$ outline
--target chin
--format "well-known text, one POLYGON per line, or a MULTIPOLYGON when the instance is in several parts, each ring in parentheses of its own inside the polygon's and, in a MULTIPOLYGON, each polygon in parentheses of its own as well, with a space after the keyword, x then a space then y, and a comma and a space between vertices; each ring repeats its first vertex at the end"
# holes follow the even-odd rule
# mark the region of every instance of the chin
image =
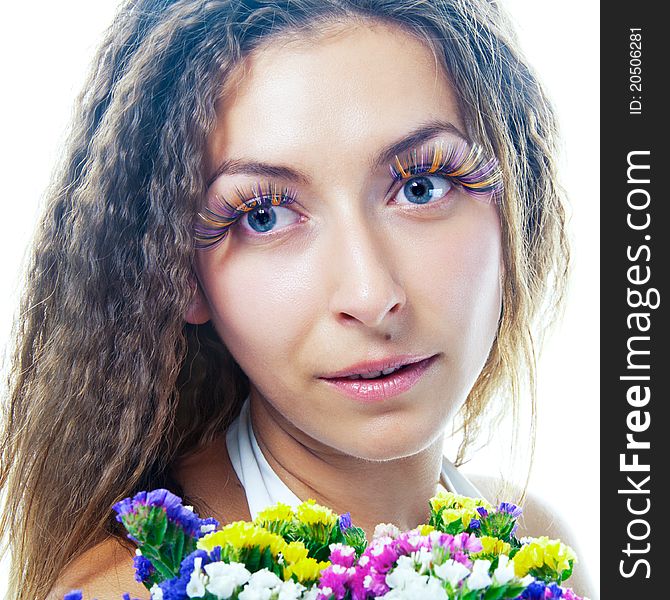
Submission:
POLYGON ((415 455, 429 447, 442 432, 442 430, 428 430, 424 428, 415 426, 411 427, 396 424, 391 428, 378 427, 373 431, 362 432, 351 441, 358 442, 344 447, 340 446, 340 450, 350 455, 367 461, 382 462, 400 459, 415 455))

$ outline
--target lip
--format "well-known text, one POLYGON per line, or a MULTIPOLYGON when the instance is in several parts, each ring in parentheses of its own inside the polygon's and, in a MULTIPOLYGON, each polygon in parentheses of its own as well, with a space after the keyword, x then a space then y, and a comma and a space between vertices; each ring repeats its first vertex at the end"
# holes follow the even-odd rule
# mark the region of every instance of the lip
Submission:
POLYGON ((355 365, 337 373, 333 376, 319 378, 329 385, 352 398, 365 403, 379 402, 410 390, 422 377, 429 368, 436 361, 438 354, 423 358, 404 358, 396 357, 382 361, 362 363, 355 365), (388 368, 404 366, 402 369, 388 375, 373 379, 359 379, 355 380, 347 379, 346 376, 382 370, 388 368))
POLYGON ((330 379, 346 377, 354 375, 363 375, 391 368, 396 368, 425 360, 433 355, 398 355, 374 361, 363 361, 350 366, 344 369, 328 374, 320 376, 321 379, 330 379))

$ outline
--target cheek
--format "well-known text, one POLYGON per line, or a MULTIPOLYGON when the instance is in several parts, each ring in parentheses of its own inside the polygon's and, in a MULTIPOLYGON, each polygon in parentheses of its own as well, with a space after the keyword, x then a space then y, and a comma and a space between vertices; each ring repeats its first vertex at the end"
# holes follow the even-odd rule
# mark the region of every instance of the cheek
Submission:
POLYGON ((423 267, 416 270, 421 287, 421 294, 431 306, 431 313, 438 316, 437 321, 447 328, 450 340, 469 344, 476 354, 481 354, 483 345, 488 350, 496 332, 501 304, 500 278, 501 250, 501 236, 497 210, 494 206, 474 205, 471 212, 442 230, 436 230, 432 236, 425 238, 420 263, 423 267))
POLYGON ((248 375, 257 364, 278 364, 295 350, 301 339, 309 329, 314 317, 314 307, 318 305, 312 283, 313 269, 304 256, 298 258, 282 252, 227 252, 212 264, 201 267, 201 277, 206 287, 214 324, 222 340, 248 375))

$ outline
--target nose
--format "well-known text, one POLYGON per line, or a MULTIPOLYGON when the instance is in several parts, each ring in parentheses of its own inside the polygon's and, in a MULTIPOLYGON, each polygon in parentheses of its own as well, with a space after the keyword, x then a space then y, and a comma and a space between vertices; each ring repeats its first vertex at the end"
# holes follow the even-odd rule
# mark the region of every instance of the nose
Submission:
POLYGON ((392 249, 387 235, 380 231, 372 231, 372 226, 363 222, 355 224, 348 220, 345 224, 341 222, 326 266, 332 277, 332 292, 330 302, 330 311, 342 322, 358 322, 370 328, 379 327, 386 322, 391 314, 398 313, 406 303, 405 290, 396 279, 392 249))

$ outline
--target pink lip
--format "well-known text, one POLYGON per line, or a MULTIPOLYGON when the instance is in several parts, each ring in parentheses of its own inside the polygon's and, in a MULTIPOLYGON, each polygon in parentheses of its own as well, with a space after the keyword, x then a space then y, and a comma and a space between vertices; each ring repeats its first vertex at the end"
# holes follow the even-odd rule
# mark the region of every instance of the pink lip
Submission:
POLYGON ((429 355, 398 355, 375 361, 365 361, 357 363, 346 368, 332 373, 321 375, 320 378, 327 379, 346 377, 353 375, 363 375, 391 368, 395 368, 419 362, 430 357, 429 355))
MULTIPOLYGON (((361 402, 377 402, 404 393, 413 387, 421 378, 426 371, 435 361, 437 355, 432 356, 409 364, 407 360, 399 362, 408 365, 400 370, 385 376, 369 380, 361 379, 353 380, 340 376, 326 378, 322 377, 325 382, 335 387, 340 391, 361 402)), ((377 363, 365 363, 363 370, 353 371, 349 368, 345 371, 349 374, 364 373, 368 371, 377 371, 394 366, 376 366, 371 369, 370 364, 382 364, 378 361, 377 363)), ((358 365, 354 369, 361 369, 358 365)))

